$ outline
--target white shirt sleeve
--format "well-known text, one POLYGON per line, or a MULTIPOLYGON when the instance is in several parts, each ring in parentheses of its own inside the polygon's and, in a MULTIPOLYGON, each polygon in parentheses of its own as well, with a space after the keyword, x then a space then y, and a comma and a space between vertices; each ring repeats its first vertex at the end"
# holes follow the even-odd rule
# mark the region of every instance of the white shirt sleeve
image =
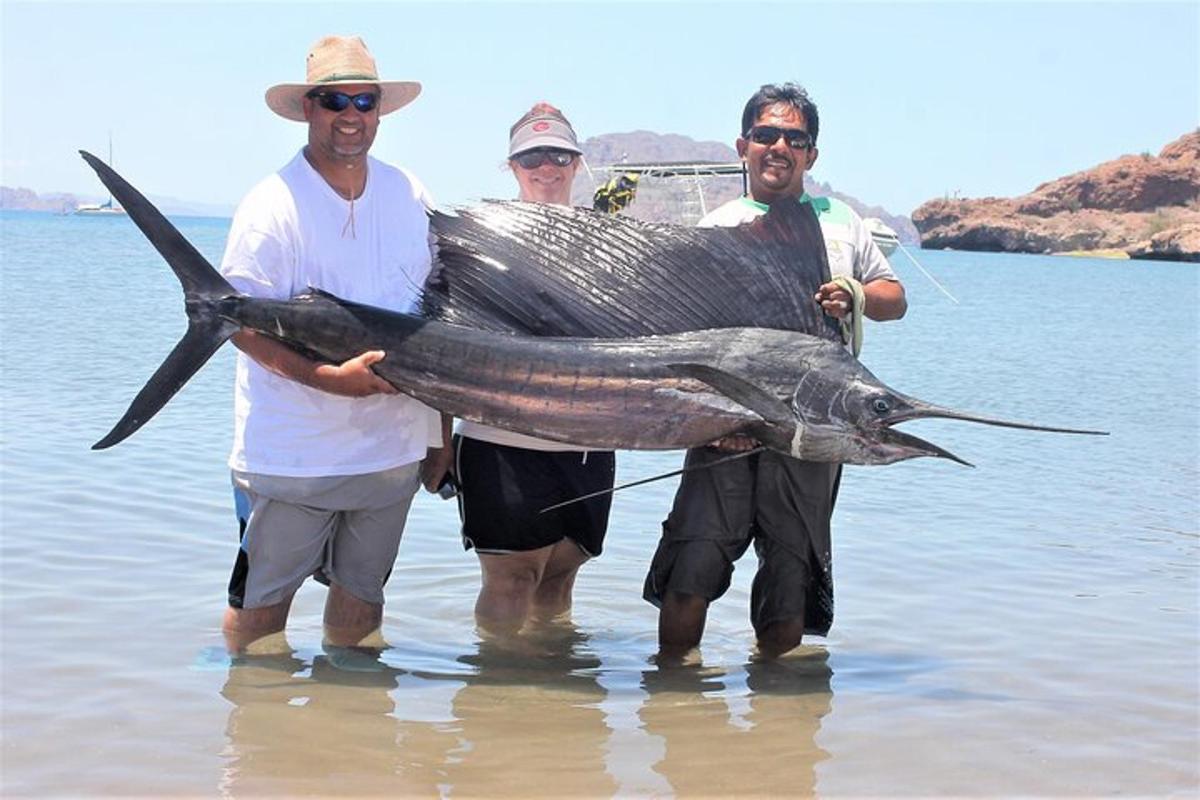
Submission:
POLYGON ((851 226, 853 234, 855 261, 853 268, 855 276, 861 283, 866 284, 879 279, 894 281, 898 280, 888 261, 857 214, 853 214, 851 226))
POLYGON ((402 167, 397 167, 407 179, 412 187, 414 197, 429 211, 437 210, 436 203, 432 195, 420 180, 412 173, 408 170, 402 167))
POLYGON ((295 293, 294 280, 296 257, 295 249, 279 223, 278 201, 267 180, 251 191, 239 206, 234 217, 219 271, 239 291, 252 296, 275 299, 287 299, 295 293))

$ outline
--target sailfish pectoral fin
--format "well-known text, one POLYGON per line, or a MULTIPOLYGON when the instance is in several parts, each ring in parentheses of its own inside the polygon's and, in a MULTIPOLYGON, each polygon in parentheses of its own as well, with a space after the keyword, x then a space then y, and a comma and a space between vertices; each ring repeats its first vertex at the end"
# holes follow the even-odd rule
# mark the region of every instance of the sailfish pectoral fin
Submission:
POLYGON ((770 423, 784 424, 794 422, 794 414, 788 404, 761 388, 735 375, 707 365, 697 363, 669 364, 669 369, 677 374, 697 380, 709 386, 722 395, 740 404, 770 423))

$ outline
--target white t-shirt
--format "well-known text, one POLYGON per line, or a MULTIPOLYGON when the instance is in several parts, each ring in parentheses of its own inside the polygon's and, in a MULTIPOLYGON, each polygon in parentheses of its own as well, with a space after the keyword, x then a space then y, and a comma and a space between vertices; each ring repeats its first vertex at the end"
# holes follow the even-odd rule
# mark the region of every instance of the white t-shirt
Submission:
POLYGON ((468 420, 459 420, 456 430, 458 434, 465 437, 500 445, 546 452, 584 452, 584 449, 577 446, 539 438, 502 429, 468 420))
MULTIPOLYGON (((811 197, 806 192, 799 201, 811 204, 817 216, 825 243, 831 275, 852 277, 865 284, 878 279, 897 280, 891 266, 870 235, 858 214, 847 204, 834 198, 811 197)), ((746 223, 767 212, 768 206, 744 196, 728 202, 709 213, 697 223, 701 227, 733 227, 746 223)))
MULTIPOLYGON (((426 209, 433 203, 422 185, 410 173, 368 157, 366 189, 352 204, 334 191, 299 152, 284 168, 255 186, 244 199, 235 214, 220 271, 237 290, 255 297, 285 299, 314 287, 345 299, 410 313, 431 266, 426 209)), ((427 447, 441 444, 438 413, 405 395, 375 395, 360 399, 326 393, 273 374, 239 351, 235 395, 235 437, 228 465, 235 470, 273 475, 301 477, 365 474, 392 468, 424 458, 427 447)))

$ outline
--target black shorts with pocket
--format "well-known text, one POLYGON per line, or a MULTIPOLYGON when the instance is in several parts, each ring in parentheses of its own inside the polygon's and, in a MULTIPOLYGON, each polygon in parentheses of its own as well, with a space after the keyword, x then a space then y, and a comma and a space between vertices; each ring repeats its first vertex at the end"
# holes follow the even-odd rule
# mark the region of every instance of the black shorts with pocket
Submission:
POLYGON ((455 435, 456 473, 462 486, 459 502, 464 547, 483 553, 503 553, 535 550, 569 538, 590 558, 601 554, 613 495, 608 493, 541 514, 543 508, 597 491, 612 489, 615 475, 615 454, 610 451, 542 451, 502 445, 455 435))
POLYGON ((644 584, 643 598, 659 607, 667 592, 696 595, 712 603, 728 590, 735 563, 753 542, 759 561, 751 592, 751 622, 759 634, 775 622, 803 617, 807 634, 826 635, 833 618, 830 524, 841 472, 840 465, 802 461, 769 451, 714 465, 728 454, 708 447, 689 449, 685 464, 693 470, 684 474, 644 584))

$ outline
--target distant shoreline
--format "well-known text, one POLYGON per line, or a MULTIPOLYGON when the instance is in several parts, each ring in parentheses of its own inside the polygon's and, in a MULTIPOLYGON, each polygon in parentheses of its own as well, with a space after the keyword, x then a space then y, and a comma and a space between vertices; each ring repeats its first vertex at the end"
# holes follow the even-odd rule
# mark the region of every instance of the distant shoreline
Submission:
MULTIPOLYGON (((120 215, 90 216, 76 215, 73 209, 63 211, 43 208, 26 208, 0 207, 0 213, 7 214, 25 214, 55 217, 68 217, 93 220, 97 219, 110 220, 127 220, 128 216, 120 215)), ((232 222, 232 215, 220 215, 190 212, 169 211, 162 212, 170 218, 217 220, 228 222, 232 222)))
MULTIPOLYGON (((64 192, 59 192, 40 194, 28 188, 0 186, 0 210, 40 211, 55 214, 70 214, 81 205, 106 202, 107 196, 80 195, 64 192)), ((165 214, 178 216, 207 217, 232 219, 234 206, 181 200, 173 197, 150 196, 150 200, 165 214)))

